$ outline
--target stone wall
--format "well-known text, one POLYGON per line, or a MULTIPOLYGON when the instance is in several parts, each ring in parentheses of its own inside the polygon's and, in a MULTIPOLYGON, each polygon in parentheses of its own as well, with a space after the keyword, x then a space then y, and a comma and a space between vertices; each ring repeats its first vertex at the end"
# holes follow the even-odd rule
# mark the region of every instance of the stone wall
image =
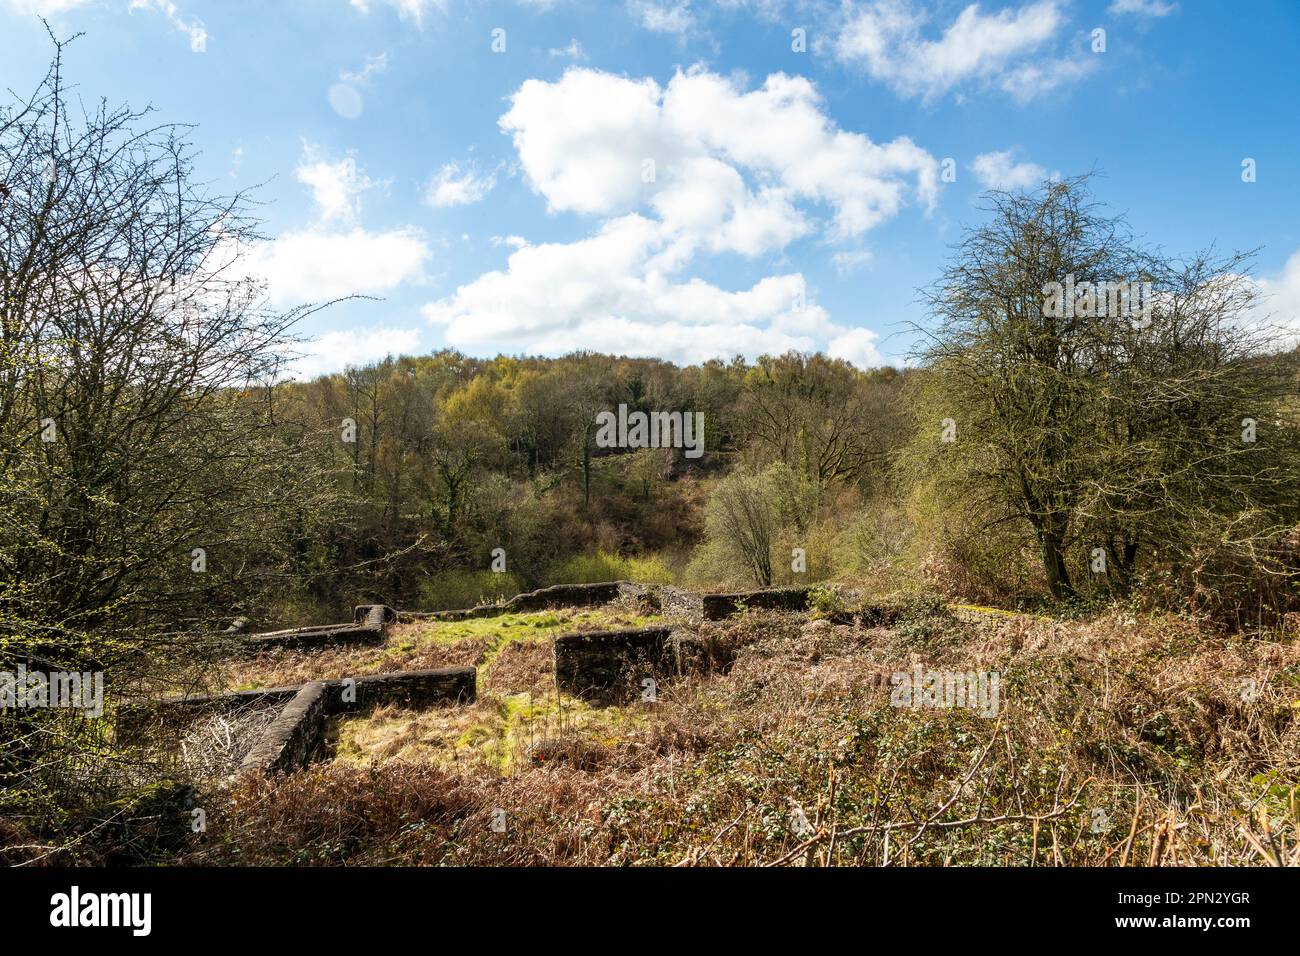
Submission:
POLYGON ((328 709, 328 693, 324 683, 318 681, 304 684, 297 693, 284 707, 273 723, 265 731, 241 763, 239 773, 254 770, 263 773, 286 772, 304 767, 316 756, 322 744, 328 709))
POLYGON ((654 588, 661 612, 666 616, 679 618, 698 619, 704 615, 704 597, 701 593, 670 585, 661 585, 654 588))
POLYGON ((354 608, 354 618, 351 623, 298 628, 248 635, 240 639, 242 648, 254 653, 273 648, 316 649, 347 645, 374 645, 382 642, 388 624, 397 620, 397 611, 384 605, 362 605, 354 608))
POLYGON ((182 725, 206 713, 237 708, 259 700, 283 701, 283 709, 246 755, 239 770, 255 769, 265 773, 298 769, 319 755, 327 717, 337 714, 363 712, 384 704, 421 707, 443 704, 473 703, 476 698, 476 668, 468 666, 367 675, 359 678, 316 681, 297 686, 165 700, 121 708, 117 716, 117 739, 128 742, 139 739, 145 729, 182 725))
POLYGON ((678 675, 688 666, 698 663, 703 658, 694 650, 694 642, 686 638, 675 638, 673 630, 665 626, 635 629, 565 634, 555 637, 553 647, 555 682, 559 690, 599 704, 623 703, 641 696, 645 678, 657 680, 678 675))
POLYGON ((598 605, 615 600, 620 594, 620 586, 627 582, 603 582, 588 584, 563 584, 519 594, 504 602, 481 605, 467 609, 432 611, 398 611, 400 619, 405 621, 426 620, 455 621, 553 608, 598 605))
POLYGON ((288 703, 299 690, 298 685, 233 692, 213 695, 196 695, 130 704, 118 708, 115 714, 115 732, 117 740, 127 743, 137 741, 147 734, 174 730, 210 714, 228 712, 263 703, 282 706, 288 703))
POLYGON ((807 610, 810 587, 791 587, 741 592, 702 595, 703 616, 707 620, 721 620, 740 610, 742 606, 748 608, 793 611, 807 610))
POLYGON ((473 703, 476 699, 476 669, 472 666, 458 666, 428 670, 404 671, 369 675, 357 678, 350 686, 355 692, 355 702, 344 700, 344 692, 349 686, 345 680, 332 680, 323 682, 330 693, 330 714, 366 710, 384 704, 418 707, 447 703, 473 703))

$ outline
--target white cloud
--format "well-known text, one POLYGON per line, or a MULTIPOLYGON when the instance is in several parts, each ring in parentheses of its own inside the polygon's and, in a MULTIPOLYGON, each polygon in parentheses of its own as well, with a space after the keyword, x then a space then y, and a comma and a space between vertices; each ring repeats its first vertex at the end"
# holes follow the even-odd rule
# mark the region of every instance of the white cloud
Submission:
POLYGON ((1284 331, 1291 346, 1300 345, 1300 249, 1292 254, 1279 272, 1272 276, 1262 277, 1256 282, 1262 297, 1253 311, 1252 317, 1278 327, 1284 331))
POLYGON ((706 357, 813 349, 829 326, 823 309, 813 304, 800 313, 796 305, 805 285, 800 275, 770 276, 739 292, 726 291, 696 278, 678 282, 647 265, 662 242, 659 225, 634 213, 608 222, 596 235, 573 243, 550 243, 526 246, 511 254, 506 271, 491 271, 423 310, 431 322, 442 327, 444 341, 456 347, 483 353, 507 350, 556 355, 582 348, 631 355, 655 355, 686 362, 706 357))
POLYGON ((829 357, 847 360, 860 368, 878 367, 884 364, 884 360, 875 343, 878 337, 875 332, 861 327, 850 329, 832 339, 826 350, 829 357))
POLYGON ((299 355, 289 363, 287 370, 290 376, 304 379, 340 371, 350 365, 362 365, 381 360, 391 355, 412 354, 418 350, 421 334, 420 329, 379 327, 331 331, 297 346, 294 351, 299 355))
POLYGON ((1108 12, 1114 15, 1130 14, 1151 17, 1163 17, 1176 10, 1176 4, 1163 2, 1163 0, 1114 0, 1108 8, 1108 12))
POLYGON ((449 162, 442 166, 425 188, 425 200, 431 207, 440 208, 474 204, 482 200, 496 185, 496 170, 478 176, 475 166, 471 163, 464 164, 449 162))
POLYGON ((570 42, 565 47, 559 48, 551 48, 548 55, 553 58, 559 57, 568 58, 577 61, 582 61, 588 58, 587 54, 582 44, 575 38, 571 38, 570 42))
MULTIPOLYGON (((704 219, 687 201, 673 203, 674 190, 703 190, 702 178, 727 190, 729 199, 712 203, 718 214, 762 214, 775 241, 802 232, 797 222, 774 225, 782 215, 797 219, 792 203, 800 199, 830 206, 838 235, 856 235, 895 215, 911 195, 931 208, 937 196, 937 161, 905 136, 879 145, 862 134, 840 130, 820 108, 819 95, 808 79, 773 73, 759 89, 744 92, 730 79, 698 69, 676 74, 665 89, 650 79, 636 81, 584 68, 570 68, 558 82, 525 81, 499 125, 511 134, 526 177, 554 211, 610 214, 630 211, 645 203, 679 211, 678 218, 704 219), (745 173, 763 185, 740 196, 735 187, 745 173)), ((722 226, 726 220, 697 224, 698 228, 722 226)))
POLYGON ((837 252, 832 256, 832 261, 838 273, 842 276, 850 275, 866 265, 872 260, 873 256, 871 250, 863 249, 859 250, 848 250, 837 252))
POLYGON ((1015 149, 991 152, 977 155, 972 164, 972 170, 982 186, 988 189, 1003 190, 1013 190, 1037 187, 1047 176, 1047 172, 1043 167, 1031 162, 1016 162, 1015 157, 1015 149))
POLYGON ((687 273, 699 255, 737 254, 751 258, 777 252, 818 228, 816 209, 830 213, 825 227, 832 241, 854 237, 895 215, 910 201, 931 209, 937 194, 937 160, 905 138, 878 145, 861 133, 840 130, 823 112, 811 82, 777 73, 750 92, 736 82, 699 69, 678 73, 666 86, 573 67, 554 83, 529 79, 517 91, 499 125, 512 135, 523 173, 552 210, 600 216, 595 233, 574 243, 517 244, 504 269, 486 273, 423 309, 449 345, 478 353, 521 350, 553 355, 580 348, 694 361, 711 357, 823 348, 833 342, 860 362, 875 354, 870 332, 836 325, 822 307, 808 301, 805 278, 796 272, 768 276, 734 292, 687 273))
POLYGON ((1083 78, 1094 69, 1094 61, 1084 59, 1064 59, 1060 60, 1050 60, 1045 63, 1028 63, 1009 69, 1003 73, 998 81, 999 87, 1022 104, 1046 94, 1057 88, 1083 78))
POLYGON ((1056 55, 1052 48, 1066 24, 1059 0, 1041 0, 1016 9, 1007 8, 992 14, 982 13, 977 3, 969 4, 934 40, 922 35, 928 15, 910 0, 878 0, 850 10, 835 44, 835 53, 842 61, 863 66, 870 76, 887 84, 900 95, 931 100, 972 81, 995 84, 1022 99, 1030 99, 1092 70, 1093 62, 1081 59, 1049 59, 1056 55))
POLYGON ((690 0, 629 0, 629 9, 645 29, 655 32, 683 35, 695 26, 695 18, 690 8, 690 0))
POLYGON ((448 6, 447 0, 350 0, 351 5, 363 14, 369 14, 374 3, 393 8, 402 20, 412 22, 422 29, 427 15, 433 11, 446 14, 448 6))
POLYGON ((316 145, 304 142, 303 156, 295 172, 296 179, 310 189, 317 214, 315 222, 306 228, 284 232, 271 242, 248 251, 249 272, 265 281, 273 305, 292 305, 329 300, 353 295, 382 294, 404 283, 423 280, 423 267, 430 254, 429 242, 418 229, 407 227, 376 232, 360 227, 361 194, 383 184, 370 179, 351 152, 339 159, 329 159, 316 145))
POLYGON ((128 9, 129 14, 139 10, 149 10, 163 14, 174 28, 188 36, 191 48, 195 52, 205 52, 208 35, 203 22, 197 19, 187 21, 181 14, 175 3, 170 0, 131 0, 128 9))
POLYGON ((361 209, 361 194, 379 184, 369 178, 364 169, 360 168, 351 152, 334 162, 325 158, 320 148, 314 144, 304 143, 303 157, 295 171, 296 179, 311 189, 321 223, 337 222, 348 226, 356 221, 361 209))
POLYGON ((377 55, 367 56, 365 64, 357 71, 340 71, 339 78, 342 82, 363 85, 368 83, 372 77, 387 71, 389 64, 389 55, 387 51, 377 55))
POLYGON ((419 280, 431 251, 422 233, 409 228, 374 233, 358 227, 345 232, 330 232, 318 227, 283 233, 275 240, 250 252, 248 261, 251 272, 267 281, 269 298, 276 305, 291 305, 328 300, 353 295, 385 293, 405 282, 419 280))

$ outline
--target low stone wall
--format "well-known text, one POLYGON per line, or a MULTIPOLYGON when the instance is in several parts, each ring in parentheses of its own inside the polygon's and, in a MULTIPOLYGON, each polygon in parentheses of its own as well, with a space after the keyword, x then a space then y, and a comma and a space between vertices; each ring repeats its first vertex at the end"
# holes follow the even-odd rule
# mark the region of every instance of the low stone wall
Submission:
POLYGON ((448 703, 473 703, 476 699, 476 669, 472 666, 459 666, 437 669, 383 673, 359 677, 350 683, 345 680, 332 680, 323 682, 330 696, 329 714, 366 710, 384 704, 419 707, 448 703), (355 692, 355 701, 346 700, 344 693, 350 689, 355 692))
POLYGON ((397 611, 384 605, 362 605, 355 608, 353 623, 298 628, 248 635, 241 639, 241 646, 252 653, 275 648, 316 649, 347 645, 374 645, 382 642, 387 624, 397 620, 397 611))
POLYGON ((304 767, 316 756, 322 742, 328 710, 328 694, 324 682, 305 683, 298 692, 284 707, 243 760, 238 772, 253 770, 263 773, 286 772, 304 767))
POLYGON ((273 706, 287 704, 299 690, 298 685, 233 692, 213 695, 195 695, 131 704, 118 708, 115 715, 115 734, 119 741, 129 743, 138 740, 148 732, 164 732, 182 727, 209 714, 228 712, 263 703, 273 706))
POLYGON ((793 587, 791 588, 777 588, 755 591, 702 595, 703 617, 708 620, 721 620, 738 611, 743 606, 747 608, 793 611, 807 610, 810 587, 793 587))
POLYGON ((707 656, 693 638, 676 635, 673 629, 664 626, 634 629, 564 634, 555 638, 553 644, 554 672, 557 689, 596 703, 605 704, 623 703, 641 696, 646 678, 658 680, 679 675, 688 669, 706 664, 707 656))
POLYGON ((363 712, 384 704, 425 707, 440 704, 474 703, 476 696, 476 668, 467 666, 376 674, 354 678, 311 682, 297 686, 165 700, 122 708, 117 715, 117 739, 128 743, 139 738, 145 729, 181 725, 209 712, 233 709, 262 699, 283 701, 283 709, 246 755, 239 770, 255 769, 264 772, 281 772, 305 766, 320 752, 326 718, 335 714, 363 712))
POLYGON ((466 609, 435 611, 397 611, 400 620, 428 620, 455 621, 546 609, 556 607, 571 607, 604 604, 614 600, 620 596, 620 587, 628 582, 603 582, 588 584, 563 584, 519 594, 504 602, 481 605, 466 609))
POLYGON ((615 600, 619 595, 620 582, 601 582, 601 583, 557 585, 518 595, 512 601, 515 611, 530 611, 558 607, 582 606, 603 604, 615 600))

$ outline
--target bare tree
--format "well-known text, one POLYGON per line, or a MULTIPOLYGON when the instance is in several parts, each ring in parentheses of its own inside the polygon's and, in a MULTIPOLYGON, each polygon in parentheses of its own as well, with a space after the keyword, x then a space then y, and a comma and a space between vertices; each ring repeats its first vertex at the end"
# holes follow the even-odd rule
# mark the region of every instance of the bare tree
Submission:
POLYGON ((777 459, 824 487, 840 481, 862 481, 886 461, 898 431, 894 393, 887 379, 862 373, 848 363, 816 354, 810 356, 788 353, 780 357, 762 356, 745 378, 742 405, 742 432, 753 453, 766 460, 777 459))
MULTIPOLYGON (((0 110, 0 375, 0 659, 51 669, 103 670, 118 690, 202 646, 168 634, 209 626, 235 603, 281 583, 292 541, 332 518, 313 436, 275 428, 267 385, 276 378, 293 323, 309 309, 280 313, 264 307, 261 287, 240 273, 241 253, 258 239, 245 195, 217 196, 195 180, 184 127, 150 124, 148 111, 76 104, 62 74, 66 42, 56 40, 52 67, 32 96, 0 110)), ((27 726, 48 747, 103 746, 92 734, 45 733, 52 724, 33 716, 27 726)), ((59 765, 28 745, 10 771, 59 765)))
POLYGON ((1283 407, 1294 373, 1275 354, 1268 332, 1247 322, 1256 292, 1245 271, 1249 255, 1216 258, 1208 252, 1182 263, 1140 248, 1121 218, 1104 215, 1083 178, 1044 183, 1035 193, 990 193, 988 223, 967 232, 941 279, 925 296, 936 322, 920 355, 925 369, 914 390, 917 437, 908 458, 914 474, 937 482, 949 505, 985 516, 988 526, 1024 521, 1037 541, 1047 585, 1054 598, 1070 596, 1075 590, 1068 559, 1072 549, 1090 557, 1079 566, 1103 572, 1115 590, 1128 590, 1140 558, 1158 542, 1168 556, 1187 543, 1191 527, 1207 515, 1234 515, 1249 509, 1267 509, 1281 526, 1294 518, 1296 431, 1283 407), (1267 438, 1242 440, 1245 419, 1270 422, 1267 438), (943 442, 940 423, 948 421, 955 440, 943 442))

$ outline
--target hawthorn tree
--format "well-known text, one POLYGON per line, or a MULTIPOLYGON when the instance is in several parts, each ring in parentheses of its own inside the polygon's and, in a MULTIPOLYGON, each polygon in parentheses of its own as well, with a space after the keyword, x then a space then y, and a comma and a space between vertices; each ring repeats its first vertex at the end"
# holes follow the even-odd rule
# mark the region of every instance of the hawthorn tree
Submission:
POLYGON ((1046 182, 1034 192, 987 194, 988 221, 966 233, 941 277, 924 295, 935 324, 923 329, 922 371, 908 395, 915 436, 904 459, 914 481, 928 483, 945 508, 983 518, 983 530, 1018 525, 1028 529, 1037 546, 1047 588, 1057 600, 1075 594, 1079 569, 1101 574, 1115 592, 1127 592, 1143 558, 1175 563, 1188 559, 1195 538, 1212 525, 1224 528, 1250 513, 1250 528, 1278 533, 1295 524, 1300 472, 1294 405, 1294 358, 1279 352, 1276 339, 1256 317, 1257 288, 1248 275, 1249 254, 1218 257, 1210 251, 1179 261, 1142 248, 1120 217, 1109 216, 1091 196, 1088 177, 1046 182), (1074 294, 1068 303, 1057 295, 1062 285, 1074 294))
MULTIPOLYGON (((320 436, 275 427, 268 388, 279 372, 294 325, 311 307, 278 313, 265 306, 262 287, 241 272, 242 253, 258 238, 245 195, 215 196, 197 179, 184 127, 152 124, 149 112, 75 101, 62 73, 66 42, 56 40, 52 65, 32 96, 0 107, 0 364, 0 666, 106 671, 109 686, 119 690, 204 647, 186 634, 209 629, 236 604, 286 583, 294 541, 339 518, 316 445, 320 436)), ((27 715, 2 762, 11 774, 41 767, 43 748, 82 745, 78 735, 48 733, 45 718, 27 715)))

